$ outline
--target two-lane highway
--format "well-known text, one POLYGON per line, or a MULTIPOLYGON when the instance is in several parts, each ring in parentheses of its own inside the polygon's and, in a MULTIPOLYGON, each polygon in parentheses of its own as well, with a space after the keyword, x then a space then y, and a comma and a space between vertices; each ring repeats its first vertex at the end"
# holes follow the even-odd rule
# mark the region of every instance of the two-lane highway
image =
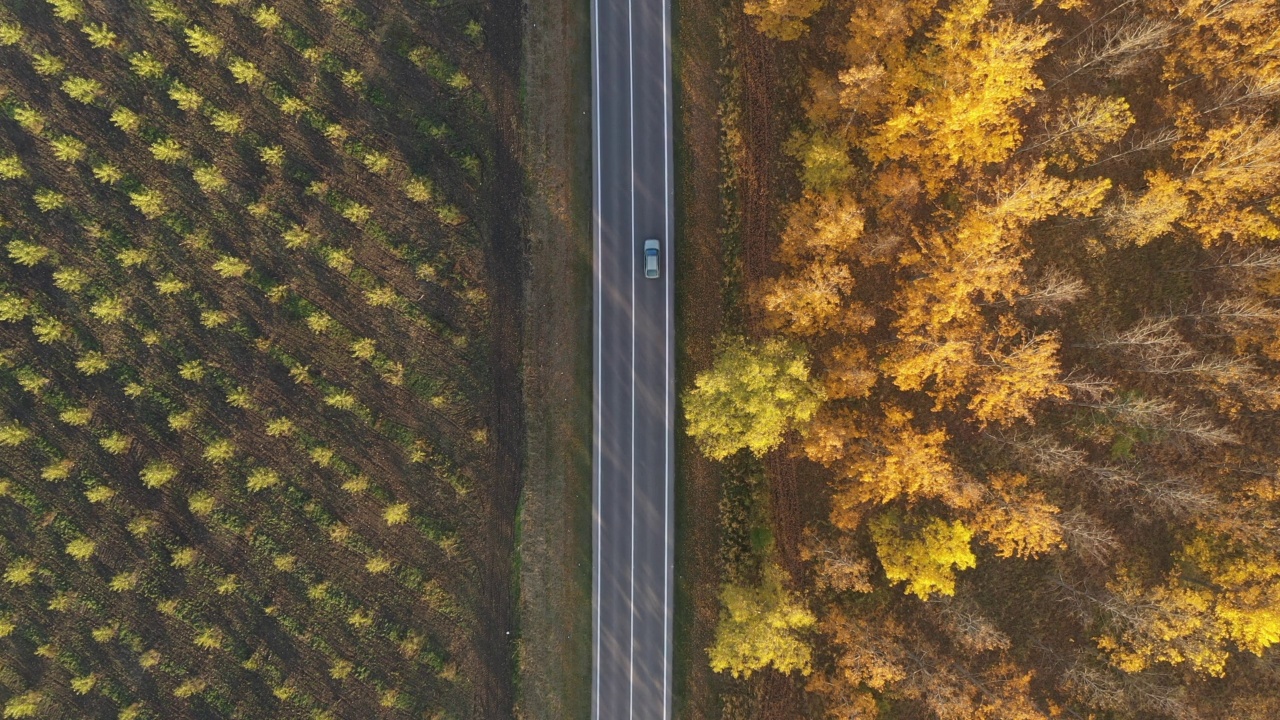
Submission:
POLYGON ((664 719, 671 716, 671 644, 673 584, 673 266, 672 164, 669 0, 592 0, 595 290, 594 295, 594 647, 592 719, 664 719), (648 237, 661 240, 660 277, 652 280, 643 275, 642 246, 648 237))

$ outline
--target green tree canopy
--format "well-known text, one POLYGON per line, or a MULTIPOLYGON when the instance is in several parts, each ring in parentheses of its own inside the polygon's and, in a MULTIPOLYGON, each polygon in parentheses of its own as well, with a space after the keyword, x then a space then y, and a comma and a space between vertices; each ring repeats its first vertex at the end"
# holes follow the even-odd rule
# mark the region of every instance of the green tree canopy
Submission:
POLYGON ((684 393, 685 415, 689 425, 688 431, 708 458, 720 460, 746 447, 759 457, 778 446, 787 431, 812 417, 824 398, 821 388, 810 377, 807 352, 797 346, 775 339, 756 343, 737 336, 725 342, 712 368, 697 375, 694 388, 684 393))
POLYGON ((765 569, 762 584, 758 587, 745 587, 729 584, 723 587, 721 593, 722 612, 716 629, 715 642, 708 650, 711 668, 717 672, 729 672, 735 677, 748 677, 755 671, 770 666, 783 673, 799 670, 806 675, 810 672, 811 648, 800 635, 815 624, 816 618, 799 598, 783 586, 783 570, 771 562, 765 569))

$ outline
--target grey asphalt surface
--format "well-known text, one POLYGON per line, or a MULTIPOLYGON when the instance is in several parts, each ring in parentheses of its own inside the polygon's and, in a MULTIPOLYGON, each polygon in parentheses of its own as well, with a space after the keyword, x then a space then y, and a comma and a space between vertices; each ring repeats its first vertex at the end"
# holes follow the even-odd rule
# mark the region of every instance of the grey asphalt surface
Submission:
POLYGON ((667 718, 671 716, 671 635, 673 602, 674 428, 673 208, 669 0, 592 0, 595 278, 594 437, 594 648, 592 717, 599 720, 667 718), (658 238, 662 244, 660 279, 643 277, 642 246, 646 238, 658 238))

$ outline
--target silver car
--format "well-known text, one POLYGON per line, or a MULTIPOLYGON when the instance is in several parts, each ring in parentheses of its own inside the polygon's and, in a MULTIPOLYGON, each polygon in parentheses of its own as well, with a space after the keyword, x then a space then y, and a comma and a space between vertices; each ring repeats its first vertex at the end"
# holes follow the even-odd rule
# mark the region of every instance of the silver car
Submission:
POLYGON ((644 273, 646 278, 655 279, 659 277, 659 264, 660 243, 658 239, 645 239, 644 246, 644 273))

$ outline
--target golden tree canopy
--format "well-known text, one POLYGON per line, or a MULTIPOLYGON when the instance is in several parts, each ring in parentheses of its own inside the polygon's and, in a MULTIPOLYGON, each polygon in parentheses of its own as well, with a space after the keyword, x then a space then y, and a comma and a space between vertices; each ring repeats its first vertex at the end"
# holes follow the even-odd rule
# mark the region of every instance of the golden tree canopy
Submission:
POLYGON ((714 644, 708 650, 712 669, 718 672, 728 672, 735 677, 748 677, 757 670, 770 666, 783 674, 798 670, 806 675, 810 672, 811 650, 802 635, 816 624, 816 619, 800 599, 784 587, 784 572, 774 563, 768 563, 764 569, 762 583, 759 587, 724 586, 721 591, 722 613, 716 629, 714 644))
POLYGON ((935 517, 925 517, 918 520, 906 519, 898 511, 889 511, 871 520, 869 524, 870 533, 887 578, 893 583, 906 582, 905 592, 927 600, 932 594, 955 595, 955 571, 976 567, 976 557, 970 549, 971 531, 960 521, 948 521, 935 517))
POLYGON ((713 367, 697 376, 694 388, 686 392, 683 399, 689 434, 697 441, 704 454, 713 459, 723 459, 743 448, 761 456, 780 445, 786 432, 809 421, 822 403, 823 390, 810 376, 807 353, 799 347, 779 340, 769 340, 757 343, 738 337, 727 340, 717 356, 713 367))

